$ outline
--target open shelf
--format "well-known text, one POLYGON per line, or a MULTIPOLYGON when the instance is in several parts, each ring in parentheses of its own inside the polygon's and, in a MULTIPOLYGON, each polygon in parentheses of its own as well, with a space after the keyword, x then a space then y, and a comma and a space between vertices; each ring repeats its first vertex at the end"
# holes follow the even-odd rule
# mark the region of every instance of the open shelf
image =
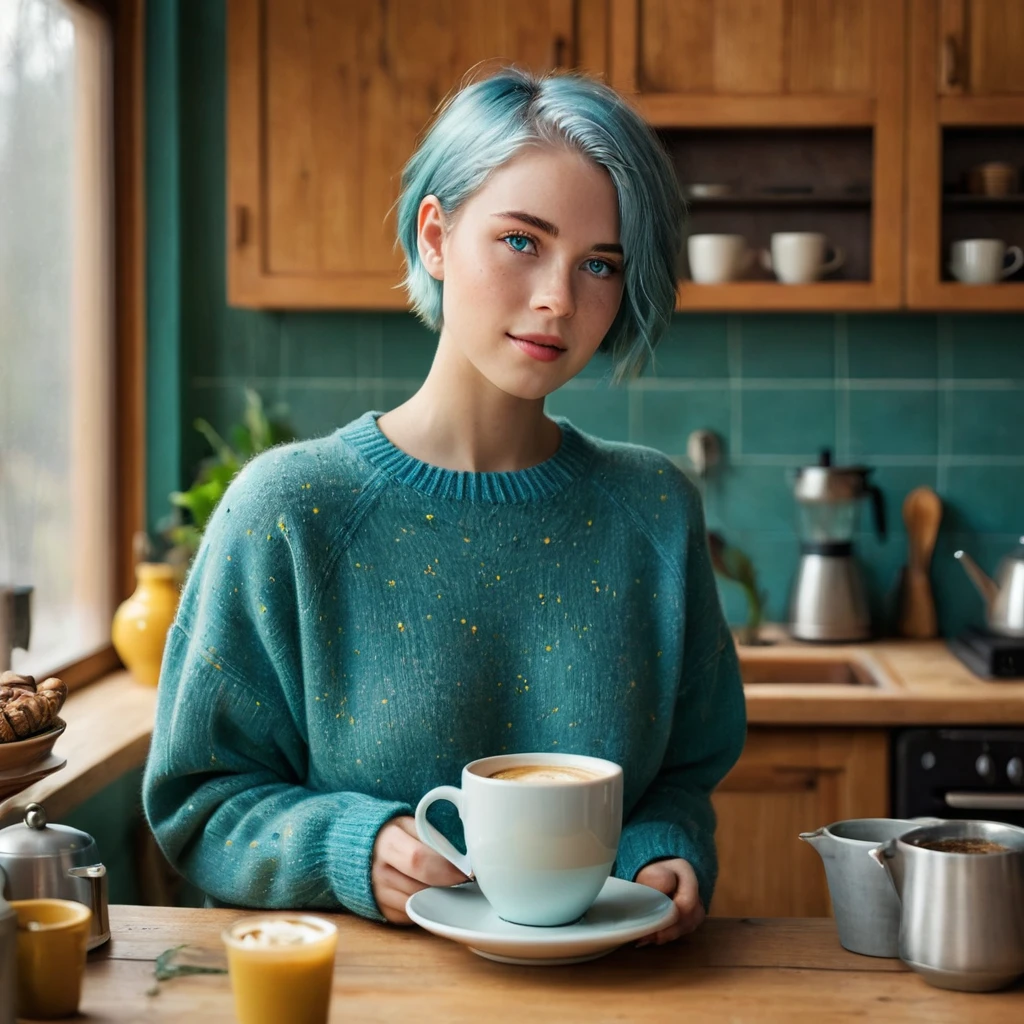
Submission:
POLYGON ((982 210, 990 208, 1007 207, 1024 207, 1024 193, 1019 193, 1003 196, 989 196, 951 193, 943 194, 943 202, 945 206, 954 207, 976 208, 982 210))
POLYGON ((689 208, 726 209, 736 207, 828 207, 834 206, 853 207, 868 207, 872 204, 870 194, 843 193, 839 194, 811 193, 813 194, 769 195, 750 194, 700 197, 702 196, 685 197, 689 208))
MULTIPOLYGON (((783 311, 787 310, 848 312, 881 308, 873 285, 869 282, 825 280, 814 284, 798 285, 786 285, 771 281, 740 281, 724 284, 698 284, 684 279, 678 284, 676 311, 683 312, 783 311)), ((899 305, 895 299, 890 305, 893 309, 899 305)))

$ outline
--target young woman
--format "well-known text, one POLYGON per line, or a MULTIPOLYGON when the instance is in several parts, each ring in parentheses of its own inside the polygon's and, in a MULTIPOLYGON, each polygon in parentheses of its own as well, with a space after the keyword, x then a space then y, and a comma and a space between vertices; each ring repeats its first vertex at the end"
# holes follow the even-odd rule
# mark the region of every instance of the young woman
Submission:
MULTIPOLYGON (((581 76, 539 77, 509 69, 462 89, 442 111, 404 171, 398 219, 412 307, 440 336, 430 374, 412 399, 387 413, 369 412, 328 437, 276 448, 251 461, 236 478, 209 525, 168 640, 144 793, 146 814, 164 852, 182 873, 216 900, 247 907, 344 907, 367 917, 407 924, 405 900, 421 888, 466 880, 453 866, 417 839, 410 812, 422 794, 440 783, 456 784, 465 762, 505 751, 563 751, 607 757, 625 768, 624 825, 614 873, 670 894, 680 916, 651 940, 665 942, 698 926, 711 899, 716 871, 711 791, 736 761, 745 739, 745 710, 735 651, 718 603, 699 495, 670 460, 650 448, 603 442, 544 412, 544 398, 579 372, 601 347, 611 351, 620 377, 637 370, 672 315, 683 209, 672 168, 650 130, 611 89, 581 76)), ((438 826, 456 843, 462 835, 453 807, 442 806, 438 826)))

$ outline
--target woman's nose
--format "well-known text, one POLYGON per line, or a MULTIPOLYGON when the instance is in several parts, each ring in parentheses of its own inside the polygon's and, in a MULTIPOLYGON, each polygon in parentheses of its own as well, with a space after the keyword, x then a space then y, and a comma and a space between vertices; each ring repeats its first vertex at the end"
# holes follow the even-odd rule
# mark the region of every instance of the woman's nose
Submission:
POLYGON ((570 271, 553 268, 538 279, 531 302, 531 308, 536 311, 545 312, 558 317, 571 317, 575 311, 575 304, 570 271))

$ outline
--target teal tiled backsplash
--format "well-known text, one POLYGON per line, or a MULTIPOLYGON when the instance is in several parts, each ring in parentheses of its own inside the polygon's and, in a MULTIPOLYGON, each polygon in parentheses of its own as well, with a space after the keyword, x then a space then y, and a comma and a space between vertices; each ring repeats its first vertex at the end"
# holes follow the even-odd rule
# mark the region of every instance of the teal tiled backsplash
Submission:
MULTIPOLYGON (((752 555, 769 596, 769 618, 782 619, 798 551, 789 473, 828 446, 838 463, 857 462, 876 467, 875 478, 886 496, 890 535, 884 543, 872 535, 865 507, 857 546, 880 623, 885 621, 895 577, 907 554, 901 503, 911 488, 924 484, 936 488, 947 504, 933 570, 943 628, 949 633, 980 617, 980 601, 951 555, 958 546, 969 548, 989 570, 1024 530, 1024 316, 780 315, 678 315, 643 377, 622 387, 610 385, 610 363, 600 355, 581 375, 548 398, 548 410, 599 436, 654 446, 685 464, 686 438, 694 428, 713 429, 724 440, 725 464, 703 484, 709 523, 752 555)), ((254 384, 270 400, 286 404, 293 427, 303 436, 326 433, 369 408, 387 409, 409 397, 429 369, 435 338, 407 314, 262 314, 228 310, 223 333, 193 347, 189 357, 189 409, 224 426, 240 413, 242 384, 254 384)), ((740 594, 725 583, 721 593, 732 621, 744 615, 740 594)))

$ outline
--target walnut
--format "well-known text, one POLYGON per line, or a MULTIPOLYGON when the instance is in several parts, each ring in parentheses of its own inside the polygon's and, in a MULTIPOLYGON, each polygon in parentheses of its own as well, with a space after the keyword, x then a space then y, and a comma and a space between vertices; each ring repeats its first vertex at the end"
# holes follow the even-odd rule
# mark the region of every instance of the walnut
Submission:
POLYGON ((67 687, 63 681, 55 677, 48 678, 36 687, 35 680, 29 676, 20 676, 12 672, 5 672, 0 679, 0 743, 22 739, 51 728, 67 696, 67 687))
POLYGON ((10 670, 7 670, 0 674, 0 688, 5 687, 26 692, 35 692, 36 688, 36 683, 34 677, 30 675, 21 675, 10 670))

